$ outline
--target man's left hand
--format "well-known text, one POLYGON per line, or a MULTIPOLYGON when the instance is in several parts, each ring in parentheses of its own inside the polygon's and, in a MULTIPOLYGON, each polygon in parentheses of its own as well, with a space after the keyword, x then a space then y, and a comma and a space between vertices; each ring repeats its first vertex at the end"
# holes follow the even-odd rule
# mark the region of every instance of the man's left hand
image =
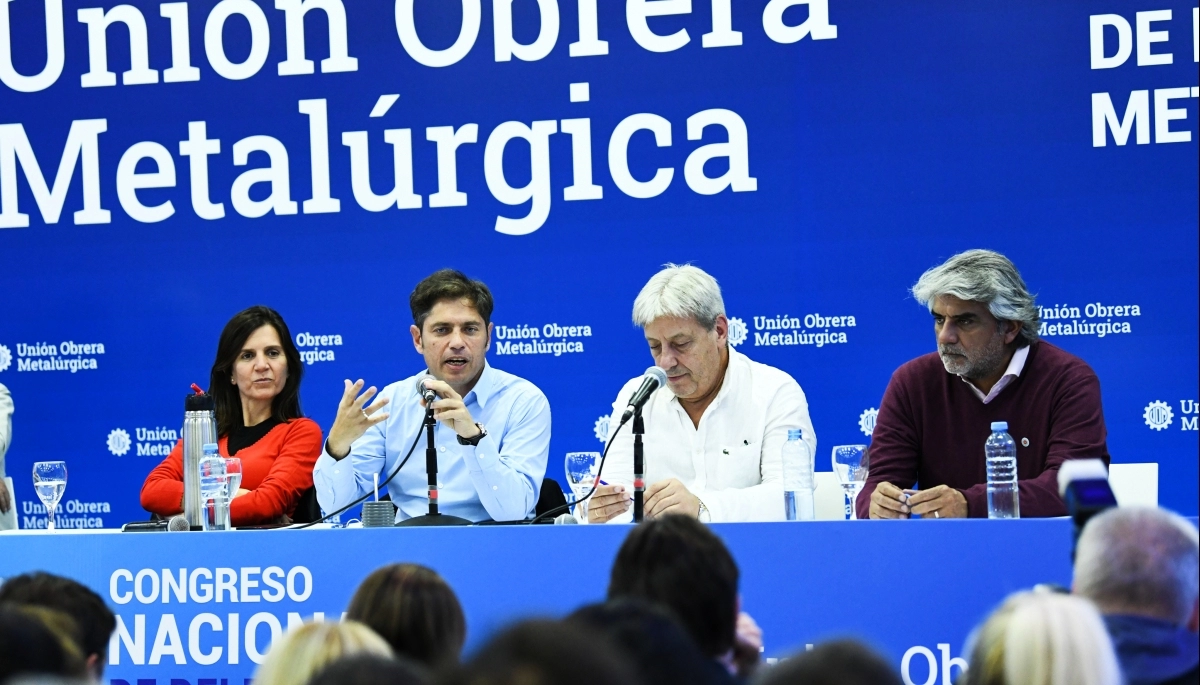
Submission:
POLYGON ((699 510, 700 500, 694 495, 678 480, 673 478, 652 484, 645 490, 645 516, 654 517, 669 514, 682 514, 695 518, 699 517, 699 510))
POLYGON ((912 514, 916 514, 928 519, 943 518, 964 518, 968 515, 966 499, 961 492, 946 485, 939 485, 929 489, 916 492, 910 495, 907 502, 912 514))
POLYGON ((426 387, 432 390, 441 398, 432 403, 435 419, 443 423, 465 439, 473 438, 480 434, 480 430, 466 407, 462 398, 446 382, 428 379, 425 383, 426 387))

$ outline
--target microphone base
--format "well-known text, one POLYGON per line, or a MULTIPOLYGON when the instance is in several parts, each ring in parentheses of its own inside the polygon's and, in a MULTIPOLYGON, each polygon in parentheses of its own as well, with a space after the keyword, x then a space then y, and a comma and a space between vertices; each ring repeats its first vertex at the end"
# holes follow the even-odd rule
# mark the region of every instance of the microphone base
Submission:
POLYGON ((395 527, 427 527, 450 526, 467 526, 472 525, 475 523, 466 519, 454 516, 441 514, 433 515, 428 514, 407 519, 394 524, 395 527))

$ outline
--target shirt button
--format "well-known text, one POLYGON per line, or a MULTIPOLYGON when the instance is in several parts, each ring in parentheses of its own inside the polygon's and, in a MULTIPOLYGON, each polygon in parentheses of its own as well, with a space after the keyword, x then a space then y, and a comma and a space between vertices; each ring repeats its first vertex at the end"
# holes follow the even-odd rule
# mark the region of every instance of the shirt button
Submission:
POLYGON ((446 447, 444 446, 439 446, 439 451, 443 452, 443 454, 446 450, 446 447))
POLYGON ((498 486, 493 485, 493 490, 498 490, 498 486))

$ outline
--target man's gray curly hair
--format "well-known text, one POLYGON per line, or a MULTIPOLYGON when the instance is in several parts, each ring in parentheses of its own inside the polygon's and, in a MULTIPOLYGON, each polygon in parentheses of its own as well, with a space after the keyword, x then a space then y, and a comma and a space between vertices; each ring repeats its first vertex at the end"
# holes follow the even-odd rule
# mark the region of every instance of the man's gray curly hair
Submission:
POLYGON ((1034 295, 1030 293, 1018 270, 1008 258, 994 251, 977 249, 956 254, 945 262, 926 271, 911 289, 914 298, 931 311, 936 297, 949 295, 964 300, 985 303, 994 317, 1002 321, 1016 321, 1022 323, 1017 344, 1023 347, 1038 340, 1039 313, 1034 295))

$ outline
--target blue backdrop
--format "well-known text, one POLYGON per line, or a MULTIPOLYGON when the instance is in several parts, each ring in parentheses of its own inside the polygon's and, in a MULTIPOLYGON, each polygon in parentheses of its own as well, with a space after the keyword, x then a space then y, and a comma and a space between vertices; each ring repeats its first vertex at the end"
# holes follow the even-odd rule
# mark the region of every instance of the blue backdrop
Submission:
POLYGON ((319 3, 301 19, 299 0, 149 3, 78 9, 55 0, 2 0, 0 17, 0 377, 17 404, 8 472, 15 477, 22 528, 43 523, 28 476, 32 461, 60 457, 70 464, 64 524, 113 526, 145 516, 136 502, 140 484, 176 438, 189 382, 206 382, 220 328, 234 312, 265 303, 282 312, 306 355, 303 408, 327 430, 345 377, 382 385, 415 372, 421 361, 410 345, 407 294, 432 270, 451 265, 490 284, 497 301, 491 363, 539 384, 555 412, 550 475, 561 479, 563 452, 597 447, 596 428, 622 383, 652 361, 628 314, 638 288, 663 262, 695 262, 720 280, 741 352, 792 373, 807 392, 822 456, 831 445, 864 441, 892 370, 934 347, 930 319, 906 291, 924 269, 963 249, 987 246, 1012 257, 1046 309, 1044 337, 1089 361, 1100 376, 1114 462, 1161 462, 1160 501, 1189 515, 1197 512, 1198 201, 1196 7, 1182 2, 880 2, 503 0, 484 2, 319 3), (511 333, 528 327, 551 346, 514 354, 511 333), (797 345, 771 344, 779 321, 797 345))

